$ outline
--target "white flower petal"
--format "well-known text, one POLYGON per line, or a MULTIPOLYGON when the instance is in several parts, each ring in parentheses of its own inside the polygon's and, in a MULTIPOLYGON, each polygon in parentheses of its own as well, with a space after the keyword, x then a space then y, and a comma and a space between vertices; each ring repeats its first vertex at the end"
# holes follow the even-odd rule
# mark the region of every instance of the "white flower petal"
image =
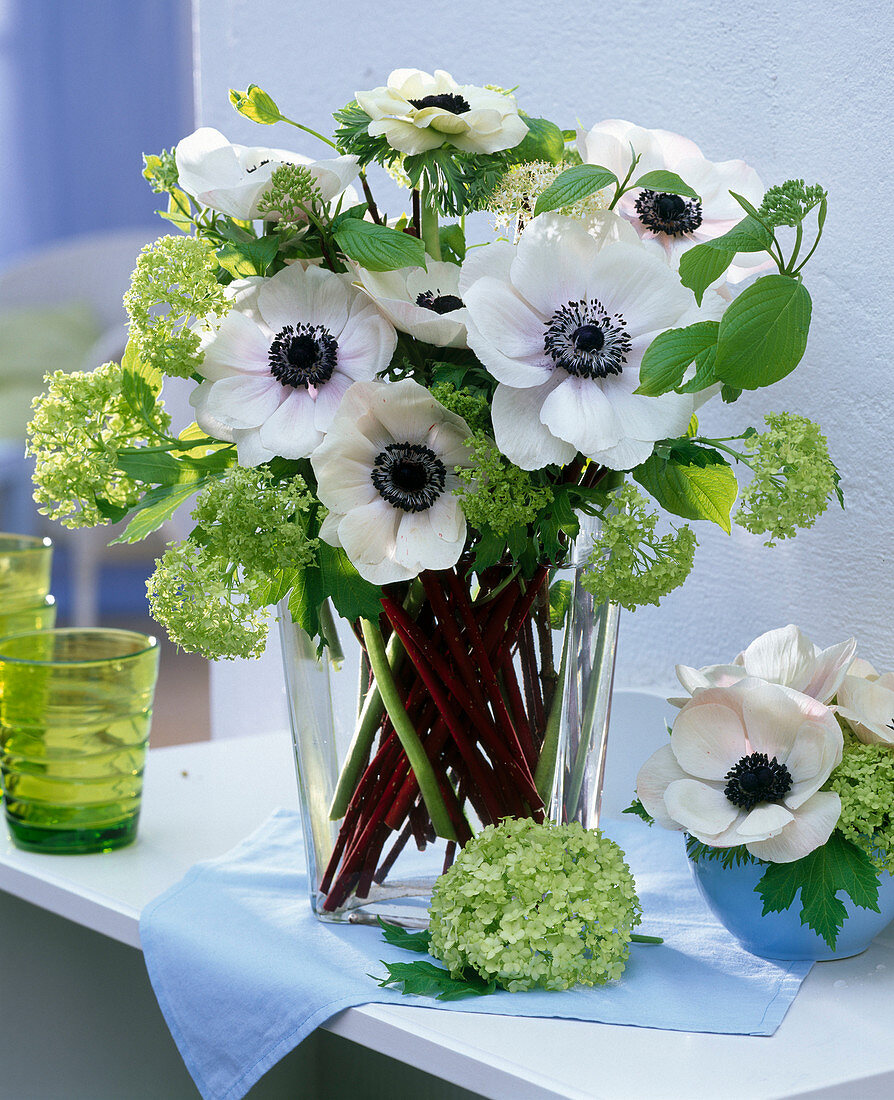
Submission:
POLYGON ((698 695, 683 708, 675 719, 671 743, 674 754, 679 764, 689 775, 716 781, 724 779, 729 770, 747 753, 745 733, 740 715, 731 707, 718 702, 705 701, 708 695, 717 696, 717 688, 711 692, 698 695))
POLYGON ((314 402, 306 390, 297 388, 283 400, 278 409, 266 418, 259 430, 259 438, 262 446, 283 458, 296 459, 310 455, 323 439, 323 433, 314 426, 314 402))
POLYGON ((665 792, 664 799, 668 814, 685 829, 706 843, 711 843, 710 839, 726 830, 739 815, 738 808, 728 801, 722 790, 713 788, 695 779, 685 778, 670 783, 665 792))
POLYGON ((538 469, 550 464, 564 465, 573 459, 576 453, 576 446, 554 436, 540 419, 540 411, 545 400, 561 379, 551 377, 544 385, 525 389, 515 389, 502 384, 497 386, 492 403, 492 418, 495 440, 500 451, 512 462, 526 470, 538 469))
POLYGON ((803 805, 792 821, 777 835, 764 840, 751 842, 746 845, 749 852, 758 858, 772 862, 792 862, 809 854, 828 840, 839 819, 841 807, 839 796, 833 792, 819 792, 803 805))

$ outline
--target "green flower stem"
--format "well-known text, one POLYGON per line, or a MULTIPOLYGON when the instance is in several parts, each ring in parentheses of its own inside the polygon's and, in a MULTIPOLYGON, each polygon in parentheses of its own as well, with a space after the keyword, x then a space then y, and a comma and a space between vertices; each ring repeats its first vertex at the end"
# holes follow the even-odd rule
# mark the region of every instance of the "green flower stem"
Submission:
MULTIPOLYGON (((378 678, 374 676, 374 681, 363 702, 357 726, 345 759, 330 809, 330 820, 339 820, 345 815, 369 756, 374 738, 385 707, 378 684, 378 678)), ((399 671, 406 655, 397 633, 392 633, 384 653, 392 674, 399 671)), ((404 606, 411 616, 417 612, 425 593, 417 577, 410 588, 404 606)))
POLYGON ((438 835, 450 840, 456 840, 456 834, 441 795, 438 783, 430 762, 402 702, 388 662, 384 641, 379 626, 363 618, 361 626, 369 660, 383 703, 416 777, 424 801, 433 825, 438 835))
POLYGON ((439 233, 438 213, 435 194, 427 182, 423 182, 420 201, 421 213, 421 219, 420 236, 427 254, 437 261, 441 261, 441 253, 439 233))

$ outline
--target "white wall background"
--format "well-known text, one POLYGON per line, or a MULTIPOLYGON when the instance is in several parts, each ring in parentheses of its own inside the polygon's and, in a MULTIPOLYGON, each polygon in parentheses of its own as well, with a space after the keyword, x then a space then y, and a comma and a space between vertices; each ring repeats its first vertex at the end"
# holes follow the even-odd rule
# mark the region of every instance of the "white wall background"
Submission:
POLYGON ((731 539, 709 525, 697 525, 701 545, 692 578, 658 608, 643 608, 622 621, 618 681, 621 687, 665 690, 673 685, 673 666, 728 660, 761 631, 793 620, 824 646, 856 633, 862 654, 886 669, 894 669, 894 461, 894 418, 891 236, 894 214, 891 148, 893 6, 875 3, 740 0, 737 5, 701 0, 641 0, 605 5, 584 0, 546 4, 539 0, 454 0, 450 3, 345 0, 328 8, 306 0, 196 0, 198 122, 220 128, 232 140, 290 148, 325 156, 321 146, 284 124, 261 128, 237 116, 228 104, 227 89, 256 83, 270 92, 288 116, 331 134, 331 113, 359 90, 382 84, 393 67, 445 68, 462 82, 516 86, 521 108, 567 127, 618 117, 686 134, 714 160, 741 157, 756 167, 767 185, 795 176, 821 182, 830 191, 830 210, 822 247, 806 272, 815 318, 806 357, 793 376, 732 406, 708 406, 701 417, 706 434, 733 435, 769 410, 791 409, 821 422, 843 476, 848 510, 833 509, 790 544, 764 550, 760 539, 735 529, 731 539))

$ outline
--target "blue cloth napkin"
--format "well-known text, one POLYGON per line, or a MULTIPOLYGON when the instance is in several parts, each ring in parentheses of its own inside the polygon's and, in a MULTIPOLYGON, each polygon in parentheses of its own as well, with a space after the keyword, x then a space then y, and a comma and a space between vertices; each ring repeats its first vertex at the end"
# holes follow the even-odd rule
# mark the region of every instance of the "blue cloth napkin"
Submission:
POLYGON ((380 988, 368 975, 386 973, 379 960, 408 961, 415 957, 385 944, 377 927, 324 925, 310 913, 299 814, 281 809, 247 840, 221 858, 193 866, 182 881, 145 907, 139 930, 148 971, 161 1008, 186 1065, 205 1100, 236 1100, 313 1030, 344 1008, 372 1002, 406 1004, 488 1014, 555 1017, 686 1031, 770 1036, 781 1022, 811 964, 767 962, 744 951, 710 914, 690 879, 680 836, 630 820, 608 822, 604 829, 622 846, 635 877, 645 918, 639 932, 664 936, 664 946, 634 945, 622 981, 601 987, 560 992, 503 993, 447 1003, 380 988))

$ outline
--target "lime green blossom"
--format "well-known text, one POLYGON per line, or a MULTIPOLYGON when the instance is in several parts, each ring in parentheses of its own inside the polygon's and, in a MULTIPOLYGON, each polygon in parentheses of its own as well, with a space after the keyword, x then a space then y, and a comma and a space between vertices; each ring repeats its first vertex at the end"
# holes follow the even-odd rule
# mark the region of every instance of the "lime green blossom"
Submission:
POLYGON ((594 539, 593 548, 581 580, 585 589, 592 593, 597 603, 613 601, 630 610, 645 604, 658 604, 669 592, 683 584, 692 568, 697 541, 690 527, 685 525, 659 538, 654 535, 658 513, 647 511, 647 501, 632 484, 625 483, 611 495, 615 509, 603 514, 600 534, 594 539))
POLYGON ((300 475, 277 482, 267 468, 233 467, 200 494, 192 514, 197 526, 189 540, 169 548, 147 585, 152 616, 165 625, 173 642, 212 659, 259 656, 265 645, 269 587, 279 571, 315 563, 317 539, 308 537, 302 519, 315 500, 300 475))
POLYGON ((769 430, 746 438, 745 447, 754 455, 748 461, 755 475, 741 493, 741 506, 735 517, 736 523, 755 534, 769 534, 766 545, 771 546, 779 539, 795 536, 798 528, 810 528, 826 508, 830 497, 837 492, 838 473, 829 456, 827 442, 818 425, 799 415, 784 412, 769 414, 764 418, 769 430))
POLYGON ((166 628, 172 641, 186 650, 196 652, 210 659, 253 658, 260 656, 265 646, 267 630, 267 611, 253 602, 261 586, 257 580, 228 570, 224 561, 191 539, 169 546, 146 585, 151 616, 166 628))
POLYGON ((27 453, 35 457, 34 496, 40 512, 71 528, 96 526, 110 522, 109 511, 131 508, 147 488, 118 470, 118 452, 120 448, 137 446, 166 431, 171 421, 158 399, 150 426, 129 405, 122 392, 124 372, 120 364, 109 362, 90 372, 56 372, 46 377, 48 390, 33 401, 34 415, 28 429, 27 453))
POLYGON ((894 873, 894 751, 889 744, 862 744, 846 731, 844 757, 831 776, 827 788, 839 794, 841 801, 841 814, 836 828, 844 837, 863 849, 878 869, 894 873))
POLYGON ((498 826, 487 826, 463 848, 452 867, 435 884, 430 910, 431 954, 442 960, 456 977, 468 966, 512 992, 538 987, 561 991, 577 984, 594 985, 621 978, 627 958, 632 928, 639 923, 641 913, 631 874, 617 845, 598 831, 587 831, 577 822, 564 825, 539 824, 529 819, 506 819, 498 826))
POLYGON ((261 214, 272 214, 278 216, 278 228, 285 231, 307 228, 307 219, 301 208, 309 208, 322 202, 322 195, 316 180, 308 167, 298 164, 286 163, 277 168, 273 173, 268 186, 258 203, 258 209, 261 214))
POLYGON ((760 207, 759 212, 764 222, 771 226, 797 226, 811 209, 820 203, 826 196, 824 189, 817 184, 806 186, 803 179, 787 181, 781 185, 770 188, 765 194, 760 207))
POLYGON ((138 259, 124 303, 130 318, 130 334, 135 343, 141 360, 171 376, 190 377, 201 362, 200 335, 190 327, 192 320, 224 316, 231 306, 217 280, 218 263, 213 246, 206 240, 183 236, 166 236, 144 247, 138 259))
POLYGON ((549 488, 535 485, 530 474, 509 462, 501 453, 495 443, 482 431, 474 433, 467 444, 471 450, 469 467, 457 466, 456 472, 463 485, 458 491, 461 507, 469 523, 480 530, 488 527, 500 536, 504 536, 515 527, 531 523, 540 512, 552 503, 553 493, 549 488))
POLYGON ((491 431, 490 408, 488 401, 484 398, 457 388, 452 383, 438 383, 431 387, 432 396, 441 404, 465 420, 473 431, 487 432, 491 431))
MULTIPOLYGON (((494 224, 497 229, 507 228, 515 223, 519 234, 525 222, 532 217, 537 198, 550 186, 567 166, 563 164, 555 165, 541 161, 513 165, 508 169, 487 201, 486 208, 494 217, 494 224)), ((557 213, 587 220, 608 206, 604 192, 597 192, 568 207, 561 208, 557 213)))

